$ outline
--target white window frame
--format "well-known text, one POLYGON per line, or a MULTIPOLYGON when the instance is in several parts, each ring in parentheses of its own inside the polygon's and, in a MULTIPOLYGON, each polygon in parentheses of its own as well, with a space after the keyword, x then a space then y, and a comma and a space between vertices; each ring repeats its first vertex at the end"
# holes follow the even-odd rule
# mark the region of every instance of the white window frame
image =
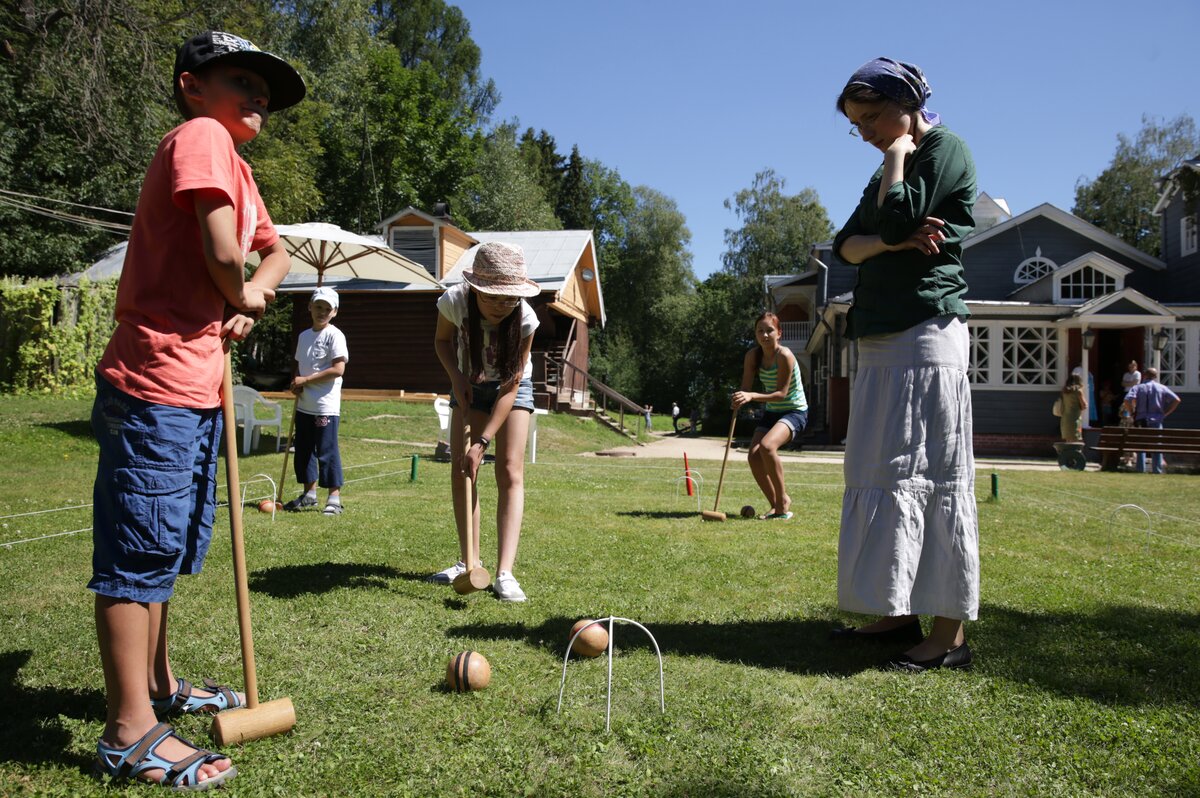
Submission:
MULTIPOLYGON (((1054 282, 1054 303, 1059 304, 1083 304, 1099 297, 1108 295, 1123 290, 1124 284, 1123 276, 1115 274, 1100 266, 1090 263, 1086 263, 1065 273, 1056 276, 1054 282), (1086 270, 1090 270, 1095 275, 1103 279, 1112 281, 1111 287, 1107 290, 1084 297, 1065 297, 1063 282, 1076 275, 1080 275, 1086 270)), ((1094 278, 1090 283, 1083 283, 1084 287, 1106 287, 1099 285, 1094 278)))
POLYGON ((1057 270, 1058 266, 1051 259, 1041 256, 1039 247, 1038 254, 1021 262, 1016 268, 1013 279, 1017 285, 1027 285, 1057 270), (1023 274, 1023 272, 1035 272, 1032 274, 1023 274))
POLYGON ((1200 249, 1200 235, 1198 235, 1197 222, 1196 214, 1185 214, 1180 221, 1180 252, 1181 256, 1186 256, 1194 254, 1200 249))
POLYGON ((994 361, 991 355, 991 341, 993 337, 993 326, 986 324, 968 323, 970 338, 968 375, 971 386, 986 386, 990 381, 991 366, 994 361))
POLYGON ((1162 331, 1167 334, 1167 342, 1160 355, 1159 381, 1164 385, 1173 389, 1182 390, 1188 387, 1188 370, 1187 365, 1188 345, 1188 329, 1183 326, 1163 326, 1162 331))
POLYGON ((971 320, 967 323, 972 332, 968 371, 972 389, 1043 393, 1047 390, 1060 386, 1065 379, 1065 354, 1067 350, 1067 331, 1051 323, 1021 319, 1001 320, 971 320), (1005 355, 1006 331, 1025 331, 1036 330, 1050 348, 1049 356, 1043 355, 1043 362, 1050 360, 1048 369, 1043 369, 1043 381, 1024 383, 1005 382, 1005 355), (986 361, 981 369, 977 361, 976 343, 981 345, 986 337, 986 361))

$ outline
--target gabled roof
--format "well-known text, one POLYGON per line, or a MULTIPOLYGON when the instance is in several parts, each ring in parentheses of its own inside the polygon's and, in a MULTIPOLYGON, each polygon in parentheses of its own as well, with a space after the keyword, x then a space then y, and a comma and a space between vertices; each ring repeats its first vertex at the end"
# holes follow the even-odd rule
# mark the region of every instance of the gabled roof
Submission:
POLYGON ((1092 251, 1078 257, 1043 276, 1014 290, 1008 296, 1015 299, 1021 294, 1026 292, 1035 291, 1035 287, 1040 287, 1056 279, 1079 270, 1086 266, 1091 266, 1111 275, 1115 278, 1122 278, 1135 271, 1100 253, 1092 251))
MULTIPOLYGON (((1174 314, 1169 309, 1133 288, 1125 288, 1119 291, 1104 295, 1091 300, 1077 307, 1072 315, 1076 317, 1109 315, 1104 311, 1127 305, 1131 305, 1136 309, 1137 315, 1150 315, 1164 317, 1163 322, 1170 322, 1174 320, 1174 314)), ((1120 315, 1129 315, 1127 312, 1120 315)))
POLYGON ((385 231, 393 222, 404 216, 416 216, 428 222, 432 225, 439 225, 448 224, 453 225, 453 222, 447 219, 437 217, 411 206, 410 206, 389 217, 376 225, 376 229, 385 231))
MULTIPOLYGON (((550 290, 560 294, 576 277, 576 269, 588 253, 594 270, 596 261, 594 240, 591 230, 562 230, 558 231, 479 231, 468 234, 481 244, 500 241, 518 245, 523 249, 529 278, 540 285, 544 291, 550 290)), ((461 274, 473 261, 477 246, 465 250, 442 280, 445 285, 452 285, 462 281, 461 274)), ((583 275, 577 275, 593 286, 596 293, 594 312, 603 324, 607 320, 598 276, 593 272, 590 279, 583 275)))
POLYGON ((1137 249, 1121 239, 1074 215, 1061 210, 1049 203, 1043 203, 1028 211, 965 239, 962 246, 965 250, 1019 226, 1037 217, 1043 217, 1088 238, 1105 247, 1121 254, 1149 268, 1159 271, 1167 269, 1164 262, 1137 249))

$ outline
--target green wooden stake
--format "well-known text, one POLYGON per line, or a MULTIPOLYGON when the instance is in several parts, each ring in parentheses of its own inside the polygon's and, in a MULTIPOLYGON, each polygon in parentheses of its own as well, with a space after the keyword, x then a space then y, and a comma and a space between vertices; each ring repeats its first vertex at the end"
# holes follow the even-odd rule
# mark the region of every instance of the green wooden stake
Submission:
POLYGON ((414 454, 411 459, 410 482, 414 482, 417 480, 419 456, 414 454))
POLYGON ((991 495, 993 500, 999 500, 999 479, 997 473, 992 473, 991 478, 991 495))

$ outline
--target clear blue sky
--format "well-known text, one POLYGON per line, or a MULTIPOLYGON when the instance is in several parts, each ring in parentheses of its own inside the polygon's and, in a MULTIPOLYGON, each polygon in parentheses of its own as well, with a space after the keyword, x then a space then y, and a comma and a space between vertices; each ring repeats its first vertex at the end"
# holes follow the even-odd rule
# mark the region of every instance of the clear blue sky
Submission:
POLYGON ((785 179, 789 193, 814 187, 837 227, 848 217, 879 158, 877 152, 847 134, 848 124, 832 106, 849 73, 870 58, 883 54, 922 66, 934 90, 929 106, 969 142, 977 164, 980 189, 1006 199, 1015 214, 1047 201, 1069 212, 1079 176, 1095 177, 1111 160, 1118 133, 1137 134, 1144 113, 1170 118, 1186 113, 1200 119, 1199 1, 1195 0, 963 3, 814 3, 778 0, 732 3, 707 0, 449 0, 464 11, 483 56, 482 72, 496 82, 502 98, 495 117, 550 132, 564 154, 577 144, 582 154, 615 169, 631 184, 651 186, 676 200, 692 232, 693 269, 701 279, 720 267, 726 229, 738 224, 722 202, 750 185, 756 172, 771 166, 785 179))

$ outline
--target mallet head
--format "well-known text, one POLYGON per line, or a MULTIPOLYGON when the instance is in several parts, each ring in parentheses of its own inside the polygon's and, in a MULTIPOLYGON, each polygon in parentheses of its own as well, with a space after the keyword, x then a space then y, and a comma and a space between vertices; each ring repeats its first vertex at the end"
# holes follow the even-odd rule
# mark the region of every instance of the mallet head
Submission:
POLYGON ((219 746, 229 746, 288 732, 293 728, 296 722, 295 710, 290 698, 282 698, 251 706, 224 711, 214 717, 210 735, 219 746))
POLYGON ((705 521, 709 521, 724 522, 727 518, 726 513, 715 511, 702 511, 702 519, 705 521))
POLYGON ((490 575, 485 568, 477 566, 469 569, 455 578, 452 583, 453 588, 460 596, 485 589, 491 582, 490 575))

